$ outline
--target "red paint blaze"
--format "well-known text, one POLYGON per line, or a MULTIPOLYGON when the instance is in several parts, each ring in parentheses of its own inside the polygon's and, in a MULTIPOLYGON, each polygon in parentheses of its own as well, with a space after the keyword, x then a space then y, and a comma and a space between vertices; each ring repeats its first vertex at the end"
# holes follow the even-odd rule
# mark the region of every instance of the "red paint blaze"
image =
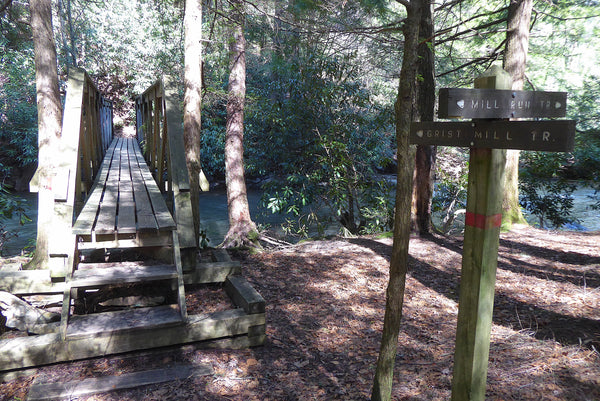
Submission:
POLYGON ((497 214, 489 216, 478 214, 471 212, 466 212, 465 225, 485 230, 486 229, 497 228, 501 226, 502 218, 502 214, 497 214))

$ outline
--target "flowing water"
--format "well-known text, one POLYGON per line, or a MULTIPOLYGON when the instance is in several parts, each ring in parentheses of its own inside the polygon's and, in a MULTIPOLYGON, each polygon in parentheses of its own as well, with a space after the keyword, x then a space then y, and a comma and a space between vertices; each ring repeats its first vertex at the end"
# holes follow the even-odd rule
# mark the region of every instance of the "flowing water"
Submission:
MULTIPOLYGON (((200 194, 201 227, 210 241, 208 246, 216 246, 220 244, 228 230, 229 225, 228 219, 226 191, 222 189, 200 194)), ((17 196, 25 200, 24 207, 26 214, 32 221, 28 222, 21 226, 17 218, 6 221, 5 230, 18 234, 7 242, 2 251, 2 256, 10 256, 19 255, 24 248, 33 244, 37 231, 36 223, 37 213, 37 193, 19 193, 17 196)), ((285 220, 285 216, 279 215, 266 214, 259 211, 259 205, 262 192, 257 189, 248 189, 248 199, 252 218, 258 224, 269 227, 279 235, 282 235, 281 225, 285 220)))
MULTIPOLYGON (((209 246, 216 246, 221 243, 228 229, 227 200, 225 190, 215 190, 200 195, 200 203, 201 223, 202 227, 210 241, 209 246)), ((10 256, 19 255, 24 248, 33 244, 36 235, 37 201, 37 194, 29 193, 21 193, 17 195, 25 200, 26 214, 32 221, 22 226, 18 224, 18 219, 14 218, 6 222, 5 229, 16 233, 17 237, 10 240, 5 244, 2 256, 10 256)), ((594 193, 593 189, 581 187, 573 193, 574 201, 574 216, 579 219, 578 228, 589 231, 600 231, 600 210, 594 210, 589 207, 594 202, 591 198, 594 193)), ((255 223, 268 226, 278 234, 282 234, 281 225, 285 220, 285 216, 267 214, 259 211, 259 204, 262 193, 257 189, 249 189, 248 196, 251 214, 255 223)), ((531 217, 530 222, 535 222, 535 217, 531 217)))

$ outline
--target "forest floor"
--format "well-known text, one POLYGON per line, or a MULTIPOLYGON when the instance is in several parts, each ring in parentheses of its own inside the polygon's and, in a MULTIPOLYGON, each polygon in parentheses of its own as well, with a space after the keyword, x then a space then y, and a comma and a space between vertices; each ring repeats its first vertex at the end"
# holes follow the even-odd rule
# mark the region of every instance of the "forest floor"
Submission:
MULTIPOLYGON (((0 385, 0 400, 24 400, 32 382, 63 382, 157 368, 183 363, 211 367, 211 373, 177 381, 77 398, 90 400, 369 400, 382 328, 391 240, 372 237, 307 242, 286 248, 257 254, 237 253, 233 256, 242 261, 245 275, 267 301, 267 340, 264 346, 239 350, 206 350, 188 346, 40 367, 29 375, 0 385)), ((501 235, 486 400, 600 400, 600 233, 543 231, 531 228, 519 228, 501 235)), ((428 238, 415 237, 411 240, 409 273, 395 369, 393 400, 450 400, 461 259, 461 239, 436 236, 428 238)), ((188 290, 188 302, 192 310, 202 309, 201 297, 210 296, 214 308, 229 308, 228 301, 220 298, 220 287, 188 290)))

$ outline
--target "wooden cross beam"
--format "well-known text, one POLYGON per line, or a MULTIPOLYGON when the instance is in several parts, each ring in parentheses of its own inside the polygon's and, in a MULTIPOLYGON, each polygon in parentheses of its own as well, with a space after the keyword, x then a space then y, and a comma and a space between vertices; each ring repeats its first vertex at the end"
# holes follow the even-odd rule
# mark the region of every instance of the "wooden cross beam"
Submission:
POLYGON ((411 127, 411 143, 416 144, 470 147, 468 187, 461 278, 452 388, 452 401, 483 401, 485 397, 500 230, 502 217, 502 205, 506 149, 515 149, 549 151, 569 151, 573 149, 575 126, 575 121, 508 121, 499 119, 514 117, 563 117, 566 112, 566 94, 555 92, 535 92, 511 91, 512 79, 500 66, 492 66, 486 73, 475 79, 475 89, 441 89, 440 94, 440 117, 455 117, 478 118, 469 122, 425 122, 413 123, 411 127))

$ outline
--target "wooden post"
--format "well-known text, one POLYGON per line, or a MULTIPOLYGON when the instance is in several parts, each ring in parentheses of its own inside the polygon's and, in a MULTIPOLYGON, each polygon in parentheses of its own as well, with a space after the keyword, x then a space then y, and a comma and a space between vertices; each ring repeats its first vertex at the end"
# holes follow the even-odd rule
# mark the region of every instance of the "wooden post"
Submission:
MULTIPOLYGON (((496 273, 502 210, 502 204, 506 150, 501 149, 476 148, 472 147, 470 153, 466 220, 464 238, 462 267, 452 389, 452 401, 483 401, 485 397, 496 273)), ((511 89, 511 76, 498 66, 493 66, 483 75, 475 79, 475 88, 504 89, 511 89)))
POLYGON ((86 80, 85 71, 73 67, 70 72, 64 110, 64 115, 62 129, 62 136, 58 146, 61 156, 57 171, 56 187, 53 191, 54 195, 53 235, 49 241, 49 268, 51 277, 64 277, 73 266, 76 243, 75 237, 72 233, 72 227, 74 216, 75 199, 77 195, 77 185, 79 170, 80 135, 81 125, 82 97, 86 80))
POLYGON ((163 82, 164 88, 165 109, 168 156, 168 161, 174 200, 173 204, 174 218, 176 222, 184 272, 190 271, 195 267, 197 244, 194 229, 188 170, 185 161, 185 151, 181 121, 181 114, 176 89, 176 81, 169 77, 165 77, 163 82))

